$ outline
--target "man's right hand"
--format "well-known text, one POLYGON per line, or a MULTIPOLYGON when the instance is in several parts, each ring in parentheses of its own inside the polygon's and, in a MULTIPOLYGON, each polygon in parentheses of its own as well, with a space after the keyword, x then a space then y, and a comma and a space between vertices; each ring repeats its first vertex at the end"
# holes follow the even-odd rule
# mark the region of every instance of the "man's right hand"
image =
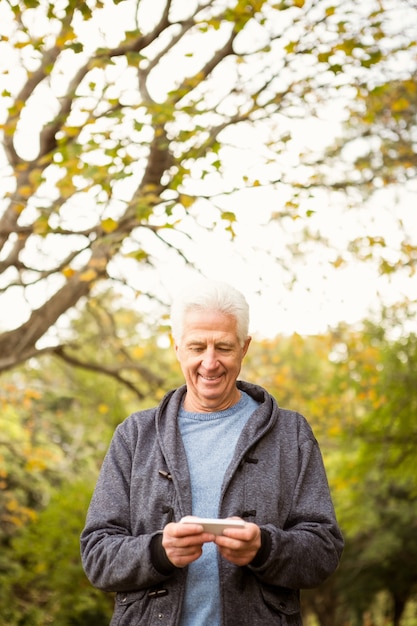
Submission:
POLYGON ((179 568, 183 568, 200 557, 202 553, 202 547, 204 543, 213 542, 215 539, 215 535, 205 532, 202 524, 185 524, 179 523, 168 523, 163 530, 162 539, 162 545, 170 562, 175 566, 179 568))

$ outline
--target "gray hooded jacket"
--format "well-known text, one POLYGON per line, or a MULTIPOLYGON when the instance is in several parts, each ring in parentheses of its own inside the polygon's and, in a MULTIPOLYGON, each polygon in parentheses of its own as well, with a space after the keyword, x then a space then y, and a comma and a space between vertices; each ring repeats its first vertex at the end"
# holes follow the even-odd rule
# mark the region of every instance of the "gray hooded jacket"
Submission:
MULTIPOLYGON (((299 589, 315 587, 324 581, 337 567, 343 547, 343 539, 337 524, 319 447, 307 422, 300 414, 278 408, 275 399, 261 387, 240 381, 237 386, 261 403, 244 427, 224 478, 219 508, 219 517, 240 516, 259 525, 265 539, 262 560, 241 568, 219 557, 222 626, 300 626, 299 589)), ((166 569, 156 562, 152 546, 166 524, 192 513, 191 490, 186 457, 177 423, 178 410, 186 390, 184 386, 167 394, 158 407, 133 414, 118 426, 103 464, 81 537, 82 560, 86 574, 93 585, 104 590, 118 592, 111 626, 178 626, 188 569, 166 569)))

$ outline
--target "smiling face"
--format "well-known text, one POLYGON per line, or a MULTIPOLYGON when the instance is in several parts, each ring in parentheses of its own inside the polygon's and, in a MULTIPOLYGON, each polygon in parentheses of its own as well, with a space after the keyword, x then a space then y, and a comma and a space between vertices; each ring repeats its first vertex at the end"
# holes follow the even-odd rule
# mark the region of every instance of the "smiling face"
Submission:
POLYGON ((185 316, 182 337, 180 343, 174 346, 187 386, 187 392, 184 404, 185 409, 192 412, 212 412, 226 409, 239 401, 240 394, 236 386, 236 381, 240 371, 242 362, 250 342, 249 336, 242 347, 237 336, 237 324, 233 316, 217 311, 190 310, 185 316))

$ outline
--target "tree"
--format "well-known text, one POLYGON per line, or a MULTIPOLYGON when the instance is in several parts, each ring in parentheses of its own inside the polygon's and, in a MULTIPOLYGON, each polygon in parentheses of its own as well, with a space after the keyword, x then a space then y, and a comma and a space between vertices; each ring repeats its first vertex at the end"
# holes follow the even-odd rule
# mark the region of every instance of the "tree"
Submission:
MULTIPOLYGON (((375 46, 364 54, 359 45, 356 50, 357 63, 375 65, 378 71, 353 77, 349 84, 354 96, 349 101, 339 136, 319 158, 310 155, 313 172, 310 182, 313 189, 324 185, 333 192, 333 202, 337 203, 337 195, 342 190, 350 200, 351 208, 357 208, 359 221, 364 207, 374 204, 375 224, 367 232, 353 236, 345 254, 340 253, 336 261, 339 266, 355 258, 369 263, 373 258, 377 261, 381 275, 391 275, 398 272, 414 277, 417 266, 417 241, 415 235, 412 207, 415 203, 417 164, 416 135, 417 131, 417 73, 415 55, 416 45, 412 3, 387 2, 386 7, 386 20, 366 21, 362 24, 364 37, 366 31, 374 38, 375 46), (390 215, 392 228, 379 228, 390 215), (403 24, 400 32, 395 28, 398 23, 403 24), (409 57, 406 50, 414 51, 409 57), (400 240, 393 244, 395 238, 400 240)), ((341 58, 341 47, 336 44, 331 54, 332 58, 341 58)), ((336 73, 342 72, 342 64, 335 68, 336 73)))
MULTIPOLYGON (((114 383, 122 383, 126 388, 128 393, 120 398, 120 404, 130 403, 134 393, 136 409, 148 405, 150 399, 161 398, 171 386, 178 384, 178 378, 175 374, 175 357, 166 349, 167 339, 167 329, 160 323, 145 322, 142 316, 135 311, 123 305, 123 299, 118 297, 111 290, 90 299, 86 304, 79 318, 74 320, 71 326, 72 339, 65 348, 59 347, 54 350, 52 357, 47 362, 51 365, 57 361, 62 361, 61 367, 65 367, 67 378, 71 378, 70 369, 75 368, 93 373, 100 373, 112 379, 114 383), (157 350, 155 343, 156 338, 165 344, 165 349, 157 350), (155 350, 155 357, 151 358, 152 350, 155 350), (165 361, 158 357, 165 355, 165 361)), ((120 397, 120 390, 116 393, 120 397)))
POLYGON ((50 483, 54 482, 62 471, 57 469, 62 465, 64 455, 61 446, 57 444, 55 425, 51 425, 50 417, 37 409, 42 406, 41 394, 34 386, 22 385, 20 380, 4 382, 0 423, 0 544, 3 548, 17 531, 36 516, 36 512, 48 496, 50 483))
POLYGON ((91 495, 91 485, 84 480, 72 483, 68 481, 52 498, 47 508, 40 512, 35 523, 28 525, 12 541, 12 555, 15 566, 2 581, 3 600, 0 615, 5 622, 11 626, 19 624, 42 626, 46 623, 53 622, 66 626, 80 626, 87 624, 98 626, 105 626, 109 624, 114 601, 113 594, 104 594, 91 586, 83 573, 79 553, 79 539, 91 495))
POLYGON ((61 359, 53 355, 45 355, 41 366, 36 360, 3 375, 2 409, 0 413, 0 623, 10 626, 34 626, 54 622, 67 626, 89 625, 102 626, 109 623, 114 597, 93 589, 82 570, 79 547, 79 537, 100 466, 115 428, 131 411, 155 405, 168 388, 182 382, 182 377, 172 350, 157 344, 165 337, 164 330, 147 327, 136 312, 123 309, 107 295, 102 297, 102 307, 96 307, 96 299, 89 302, 79 319, 73 321, 79 345, 68 347, 69 359, 61 359), (110 375, 117 339, 110 331, 114 320, 123 336, 123 352, 126 361, 120 365, 116 375, 110 375), (89 351, 102 364, 103 372, 84 365, 92 360, 89 351), (141 376, 141 367, 148 363, 147 378, 141 376), (130 351, 138 366, 133 369, 129 356, 130 351), (105 309, 107 314, 103 321, 100 316, 105 309))
POLYGON ((415 143, 415 134, 417 126, 417 89, 416 84, 417 68, 404 66, 400 76, 394 74, 390 81, 381 81, 376 84, 358 84, 356 97, 353 102, 346 128, 347 132, 343 140, 336 143, 326 156, 335 157, 343 150, 347 151, 356 144, 356 156, 350 163, 355 169, 350 172, 350 177, 345 182, 346 186, 350 185, 356 187, 360 186, 369 193, 383 186, 394 184, 406 185, 417 176, 417 155, 415 143))
POLYGON ((372 518, 373 524, 365 522, 362 529, 354 535, 348 535, 346 549, 339 572, 336 577, 339 599, 346 608, 346 612, 358 620, 376 606, 380 597, 386 597, 386 613, 392 620, 393 626, 399 626, 407 605, 415 596, 417 585, 417 575, 416 560, 417 552, 415 507, 417 498, 411 489, 404 489, 404 485, 382 482, 382 475, 378 482, 370 480, 365 475, 363 485, 367 492, 366 506, 372 510, 372 514, 365 513, 365 503, 358 509, 352 501, 355 512, 372 518))
POLYGON ((349 427, 340 438, 340 457, 335 460, 339 486, 335 493, 340 520, 344 529, 347 547, 338 576, 337 588, 344 605, 359 616, 370 610, 381 592, 390 600, 389 613, 395 626, 399 626, 407 604, 414 597, 417 586, 417 552, 415 511, 417 492, 415 461, 417 446, 417 431, 415 421, 417 394, 415 383, 417 363, 417 338, 414 332, 410 332, 408 307, 388 309, 377 323, 368 321, 361 331, 338 331, 339 377, 345 380, 355 395, 349 427))
MULTIPOLYGON (((131 411, 155 405, 167 389, 182 383, 182 375, 171 348, 166 345, 166 328, 148 326, 136 312, 119 307, 107 294, 98 308, 93 298, 74 324, 78 343, 67 348, 79 362, 77 366, 52 355, 44 355, 41 368, 37 359, 4 375, 0 435, 0 622, 13 626, 43 624, 47 620, 70 626, 87 623, 103 626, 110 617, 109 598, 91 589, 80 568, 78 539, 90 495, 114 427, 131 411), (116 375, 109 377, 93 368, 87 371, 83 364, 91 361, 89 352, 95 353, 105 371, 113 364, 117 340, 142 366, 147 364, 158 377, 147 382, 126 361, 118 373, 137 386, 137 391, 116 375), (111 331, 114 323, 119 330, 116 338, 111 331)), ((343 326, 320 336, 280 336, 268 341, 253 340, 241 376, 267 386, 280 405, 304 412, 320 442, 338 516, 347 543, 340 569, 322 587, 302 594, 306 623, 363 625, 365 611, 375 611, 382 596, 392 619, 397 619, 415 594, 417 553, 415 456, 417 445, 415 420, 416 396, 417 337, 409 328, 408 308, 387 310, 382 318, 357 328, 343 326)))
MULTIPOLYGON (((75 314, 106 280, 131 287, 138 296, 145 290, 141 277, 163 251, 181 256, 188 263, 185 242, 196 233, 190 225, 204 212, 209 223, 220 222, 234 236, 235 212, 225 209, 221 199, 236 189, 283 183, 295 190, 295 197, 278 209, 278 216, 303 217, 310 211, 299 208, 301 190, 311 193, 304 177, 287 169, 284 164, 293 125, 338 93, 346 94, 346 85, 372 72, 384 58, 383 49, 392 34, 383 29, 391 22, 383 2, 369 3, 369 13, 360 1, 342 2, 291 0, 241 0, 189 2, 166 0, 157 7, 144 1, 94 0, 90 2, 22 0, 2 3, 1 16, 4 86, 1 97, 3 111, 2 184, 5 193, 0 224, 2 290, 18 302, 15 326, 0 335, 0 372, 10 369, 32 357, 47 353, 65 356, 67 340, 59 323, 65 314, 75 314), (253 150, 254 136, 259 153, 256 164, 240 162, 239 174, 228 175, 235 156, 253 150), (251 140, 244 139, 251 128, 251 140)), ((405 51, 413 45, 405 38, 402 47, 405 51)))
POLYGON ((254 342, 245 361, 244 377, 259 382, 271 391, 281 406, 295 408, 305 414, 320 442, 338 516, 347 543, 339 571, 318 589, 303 592, 303 605, 306 615, 314 615, 321 626, 339 623, 361 625, 366 623, 366 615, 376 611, 381 598, 385 600, 386 614, 398 626, 407 606, 415 595, 417 582, 416 521, 415 513, 417 490, 415 467, 417 436, 415 418, 417 407, 416 371, 417 363, 417 342, 413 312, 409 302, 384 310, 379 319, 365 321, 357 327, 341 325, 325 335, 278 337, 269 341, 254 342))

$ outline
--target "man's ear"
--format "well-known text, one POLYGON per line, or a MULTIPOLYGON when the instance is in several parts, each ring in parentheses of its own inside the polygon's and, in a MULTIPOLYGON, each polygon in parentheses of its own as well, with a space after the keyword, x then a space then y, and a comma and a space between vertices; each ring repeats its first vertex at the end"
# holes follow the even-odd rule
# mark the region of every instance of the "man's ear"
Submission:
POLYGON ((177 360, 179 361, 179 348, 178 344, 174 342, 174 349, 177 360))
POLYGON ((174 338, 171 333, 169 336, 169 338, 171 347, 173 348, 177 359, 178 361, 178 353, 179 347, 174 338))
POLYGON ((248 350, 250 343, 252 339, 252 337, 250 336, 248 336, 243 346, 243 357, 245 356, 248 350))

